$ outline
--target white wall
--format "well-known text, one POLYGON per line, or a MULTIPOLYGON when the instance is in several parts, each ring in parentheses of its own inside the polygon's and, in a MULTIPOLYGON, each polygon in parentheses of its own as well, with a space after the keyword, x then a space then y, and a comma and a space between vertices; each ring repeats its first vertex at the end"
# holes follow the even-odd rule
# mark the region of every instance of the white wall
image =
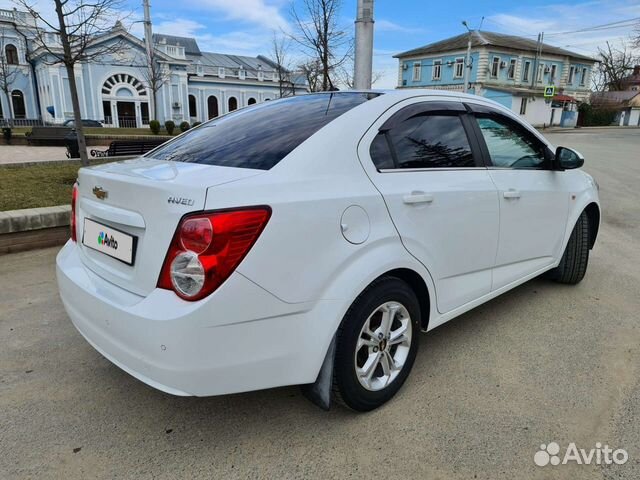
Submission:
MULTIPOLYGON (((519 115, 533 126, 538 126, 549 125, 551 118, 551 104, 546 103, 543 97, 535 97, 535 99, 529 97, 527 104, 525 115, 519 115)), ((521 102, 522 97, 514 95, 512 99, 512 106, 511 108, 514 113, 519 114, 520 110, 521 102)), ((561 109, 557 109, 559 110, 556 114, 554 120, 554 124, 559 124, 561 117, 561 109)))

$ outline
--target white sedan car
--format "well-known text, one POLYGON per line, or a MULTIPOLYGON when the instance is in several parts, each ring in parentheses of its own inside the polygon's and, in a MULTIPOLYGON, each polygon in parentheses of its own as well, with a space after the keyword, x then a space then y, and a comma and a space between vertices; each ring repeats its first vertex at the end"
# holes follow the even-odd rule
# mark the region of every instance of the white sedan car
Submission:
POLYGON ((390 399, 406 380, 418 351, 419 335, 543 273, 560 282, 574 284, 582 280, 601 220, 596 182, 579 168, 584 161, 577 152, 560 146, 556 151, 541 135, 506 108, 480 97, 449 92, 413 90, 386 92, 343 92, 305 95, 264 103, 209 121, 137 159, 81 169, 73 197, 72 237, 57 256, 57 275, 61 297, 73 324, 95 349, 125 371, 153 387, 175 395, 207 396, 300 384, 308 397, 326 409, 334 399, 359 412, 374 409, 390 399))

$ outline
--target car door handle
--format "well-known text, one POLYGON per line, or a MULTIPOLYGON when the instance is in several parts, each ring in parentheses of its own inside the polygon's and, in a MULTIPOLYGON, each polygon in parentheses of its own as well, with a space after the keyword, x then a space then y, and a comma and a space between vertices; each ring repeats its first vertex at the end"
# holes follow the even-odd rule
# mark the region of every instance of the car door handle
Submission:
POLYGON ((503 192, 503 197, 506 199, 519 199, 521 196, 520 192, 516 190, 512 189, 503 192))
POLYGON ((404 194, 403 201, 406 204, 414 204, 429 203, 433 202, 434 198, 432 194, 426 194, 428 193, 414 191, 411 194, 405 195, 404 194))

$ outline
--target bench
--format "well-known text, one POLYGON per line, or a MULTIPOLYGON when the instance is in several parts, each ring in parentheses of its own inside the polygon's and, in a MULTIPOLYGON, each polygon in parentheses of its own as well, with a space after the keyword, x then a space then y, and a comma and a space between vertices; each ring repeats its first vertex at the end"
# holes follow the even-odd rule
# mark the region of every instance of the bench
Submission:
POLYGON ((29 145, 38 144, 56 145, 65 143, 65 138, 73 129, 66 127, 48 127, 34 126, 31 131, 25 134, 29 145))
POLYGON ((90 152, 93 157, 103 157, 126 156, 141 155, 153 149, 167 141, 166 139, 158 139, 156 140, 120 140, 112 141, 108 149, 106 150, 100 150, 92 149, 90 152))

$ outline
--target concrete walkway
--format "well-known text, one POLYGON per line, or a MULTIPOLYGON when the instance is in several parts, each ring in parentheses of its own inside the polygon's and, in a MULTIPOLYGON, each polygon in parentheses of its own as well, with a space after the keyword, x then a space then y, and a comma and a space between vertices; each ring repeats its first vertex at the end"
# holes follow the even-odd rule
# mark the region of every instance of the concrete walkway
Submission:
MULTIPOLYGON (((39 146, 17 145, 0 145, 0 164, 7 164, 29 162, 40 162, 66 160, 66 155, 67 149, 63 146, 39 146)), ((96 146, 86 148, 89 156, 91 149, 105 149, 108 147, 96 146)))

